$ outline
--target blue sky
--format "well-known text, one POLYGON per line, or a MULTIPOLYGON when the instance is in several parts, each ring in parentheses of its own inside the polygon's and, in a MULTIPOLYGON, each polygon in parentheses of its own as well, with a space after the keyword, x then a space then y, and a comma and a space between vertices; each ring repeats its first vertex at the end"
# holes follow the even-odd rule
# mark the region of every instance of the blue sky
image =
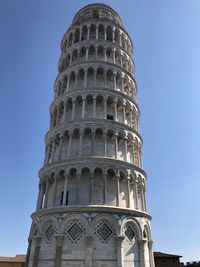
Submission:
MULTIPOLYGON (((154 243, 154 250, 183 255, 183 261, 200 260, 200 209, 199 205, 200 187, 200 161, 199 157, 200 145, 200 107, 199 103, 200 95, 200 0, 111 0, 102 2, 110 5, 120 13, 126 28, 133 40, 134 46, 134 59, 136 66, 136 79, 138 86, 138 102, 142 113, 140 123, 141 133, 144 139, 143 155, 144 167, 148 174, 147 193, 148 209, 153 218, 152 223, 152 228, 154 243)), ((44 136, 49 126, 49 107, 53 97, 53 86, 57 73, 57 65, 60 53, 60 44, 62 36, 69 26, 76 11, 85 5, 94 2, 83 0, 28 0, 0 0, 0 58, 1 70, 0 74, 1 90, 0 108, 1 120, 0 143, 1 150, 0 157, 1 180, 0 193, 0 240, 0 255, 13 255, 26 252, 28 235, 31 223, 30 215, 35 209, 38 190, 38 180, 37 171, 43 166, 44 152, 44 136)))

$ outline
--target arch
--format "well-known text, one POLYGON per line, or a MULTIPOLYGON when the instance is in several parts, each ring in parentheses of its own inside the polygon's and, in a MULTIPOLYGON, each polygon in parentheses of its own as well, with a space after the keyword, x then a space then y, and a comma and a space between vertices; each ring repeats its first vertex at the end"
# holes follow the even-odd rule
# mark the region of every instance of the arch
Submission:
POLYGON ((76 48, 73 52, 72 57, 72 63, 76 63, 78 60, 78 52, 76 48))
POLYGON ((83 41, 87 40, 88 30, 87 26, 85 24, 82 29, 81 41, 83 41))
POLYGON ((86 59, 86 48, 84 45, 82 48, 81 46, 80 55, 80 59, 81 61, 85 61, 86 59))
POLYGON ((75 32, 74 43, 75 43, 79 42, 80 36, 80 30, 78 27, 75 32))
POLYGON ((63 234, 65 233, 65 230, 67 226, 68 226, 70 222, 78 220, 79 221, 84 225, 86 231, 85 232, 86 234, 90 234, 90 229, 89 224, 86 218, 80 214, 73 214, 71 215, 67 215, 62 222, 60 229, 60 233, 63 234))
POLYGON ((113 42, 111 41, 113 41, 112 30, 111 26, 108 25, 107 28, 107 35, 106 33, 107 37, 107 41, 113 42))
POLYGON ((104 40, 105 38, 105 30, 104 25, 100 24, 99 26, 98 39, 100 40, 104 40))
POLYGON ((95 59, 95 47, 96 46, 92 45, 89 47, 88 54, 88 59, 91 60, 95 59))
POLYGON ((68 39, 68 48, 72 45, 73 39, 73 33, 71 32, 68 39))

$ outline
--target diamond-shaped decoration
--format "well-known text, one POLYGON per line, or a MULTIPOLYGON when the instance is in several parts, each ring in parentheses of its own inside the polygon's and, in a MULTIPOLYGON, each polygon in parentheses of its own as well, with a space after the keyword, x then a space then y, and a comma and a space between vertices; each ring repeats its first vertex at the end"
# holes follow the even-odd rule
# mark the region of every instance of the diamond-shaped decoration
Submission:
POLYGON ((68 235, 72 242, 76 242, 77 240, 81 238, 84 233, 84 229, 76 222, 74 224, 69 227, 66 231, 67 235, 68 235))
POLYGON ((56 232, 53 226, 51 225, 49 225, 45 232, 45 236, 48 241, 50 241, 53 236, 55 233, 56 232))
POLYGON ((106 242, 113 236, 114 232, 110 226, 106 223, 104 221, 104 223, 100 225, 100 226, 97 230, 96 232, 98 236, 99 236, 102 241, 106 242))
POLYGON ((126 237, 127 237, 130 242, 133 242, 134 236, 135 238, 135 233, 133 229, 130 224, 129 224, 126 229, 125 232, 126 237))

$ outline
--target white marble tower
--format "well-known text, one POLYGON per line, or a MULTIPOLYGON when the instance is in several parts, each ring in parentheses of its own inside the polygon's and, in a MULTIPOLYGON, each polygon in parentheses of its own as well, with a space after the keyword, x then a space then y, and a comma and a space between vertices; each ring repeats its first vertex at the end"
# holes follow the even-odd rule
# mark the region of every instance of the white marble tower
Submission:
POLYGON ((109 6, 102 4, 91 4, 77 12, 70 27, 64 35, 61 45, 61 55, 58 68, 59 72, 54 85, 55 96, 50 108, 50 127, 45 137, 45 143, 46 147, 44 165, 39 172, 39 193, 36 211, 32 215, 32 224, 29 239, 29 245, 27 255, 27 267, 154 267, 150 226, 151 216, 147 213, 145 193, 146 174, 142 167, 142 158, 141 154, 142 140, 138 125, 140 113, 136 100, 137 87, 134 77, 134 63, 132 59, 133 45, 131 39, 123 26, 120 16, 109 6))

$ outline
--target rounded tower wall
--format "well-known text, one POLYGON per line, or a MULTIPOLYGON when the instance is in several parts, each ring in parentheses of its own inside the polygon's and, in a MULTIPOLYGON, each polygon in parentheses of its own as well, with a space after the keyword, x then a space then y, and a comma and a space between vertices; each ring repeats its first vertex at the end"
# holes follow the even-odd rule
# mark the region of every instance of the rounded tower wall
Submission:
POLYGON ((30 233, 26 267, 117 267, 154 267, 150 226, 151 216, 147 213, 146 200, 146 175, 142 165, 142 138, 139 131, 139 123, 140 111, 136 101, 137 85, 134 76, 135 68, 132 56, 133 47, 131 39, 123 26, 121 18, 115 10, 105 4, 92 4, 83 8, 76 13, 71 25, 64 35, 61 44, 61 54, 58 65, 58 74, 54 86, 55 95, 50 108, 50 126, 45 138, 45 155, 44 164, 39 173, 39 192, 36 210, 32 215, 33 222, 30 233))

